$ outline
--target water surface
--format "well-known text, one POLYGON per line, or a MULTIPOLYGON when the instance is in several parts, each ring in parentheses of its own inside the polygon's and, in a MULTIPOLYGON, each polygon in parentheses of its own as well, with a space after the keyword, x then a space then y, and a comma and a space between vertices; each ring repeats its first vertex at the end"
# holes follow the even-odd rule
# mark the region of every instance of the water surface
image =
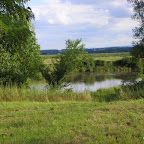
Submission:
POLYGON ((91 73, 93 74, 84 74, 68 75, 66 81, 70 84, 65 88, 67 89, 71 89, 75 92, 82 92, 86 90, 95 92, 96 91, 99 89, 104 88, 108 88, 127 84, 134 80, 140 81, 140 80, 136 73, 116 73, 110 74, 112 73, 102 74, 97 74, 91 73))
MULTIPOLYGON (((105 88, 109 88, 122 85, 130 84, 132 80, 133 81, 135 80, 139 81, 141 80, 136 73, 110 73, 100 74, 92 73, 89 73, 85 74, 76 74, 68 75, 65 80, 65 81, 68 85, 63 88, 66 89, 71 89, 75 92, 79 92, 90 91, 94 92, 98 90, 99 89, 105 88)), ((41 89, 42 89, 46 87, 47 84, 45 83, 34 83, 36 84, 31 86, 36 88, 41 89)))

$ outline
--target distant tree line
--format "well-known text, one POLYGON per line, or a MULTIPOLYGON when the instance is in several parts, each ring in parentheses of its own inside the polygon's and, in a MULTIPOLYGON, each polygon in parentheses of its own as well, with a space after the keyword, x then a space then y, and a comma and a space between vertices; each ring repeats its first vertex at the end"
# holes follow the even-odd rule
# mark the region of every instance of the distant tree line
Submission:
MULTIPOLYGON (((129 47, 115 47, 101 48, 94 48, 86 49, 84 50, 88 53, 118 53, 127 52, 131 52, 131 51, 133 47, 131 46, 129 47)), ((55 55, 61 53, 65 51, 65 49, 61 50, 41 50, 41 55, 55 55)))

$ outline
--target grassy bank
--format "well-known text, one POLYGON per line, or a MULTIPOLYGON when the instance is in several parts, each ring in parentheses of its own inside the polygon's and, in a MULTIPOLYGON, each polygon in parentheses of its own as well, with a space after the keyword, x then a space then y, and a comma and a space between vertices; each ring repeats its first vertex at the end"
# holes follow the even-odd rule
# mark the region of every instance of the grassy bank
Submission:
POLYGON ((132 101, 123 101, 108 103, 81 102, 64 102, 56 103, 16 102, 0 102, 0 128, 0 143, 3 144, 59 144, 74 144, 78 143, 83 144, 90 143, 88 144, 96 143, 100 144, 109 143, 115 144, 116 143, 124 143, 122 144, 135 143, 140 144, 144 142, 143 138, 144 134, 144 127, 143 123, 144 119, 144 99, 132 101))
POLYGON ((141 82, 133 84, 133 85, 117 87, 106 89, 101 89, 95 92, 92 92, 86 91, 82 93, 78 93, 74 92, 71 90, 51 89, 44 88, 40 89, 34 88, 19 88, 15 86, 11 87, 0 87, 0 101, 21 101, 40 102, 55 102, 74 101, 87 101, 104 102, 108 102, 122 100, 128 100, 144 98, 144 81, 141 81, 141 82))
POLYGON ((26 88, 18 88, 15 86, 11 87, 0 87, 0 101, 23 101, 40 102, 53 102, 70 101, 92 101, 92 96, 91 98, 90 92, 78 93, 73 92, 68 90, 63 91, 59 89, 50 89, 50 90, 46 88, 41 89, 33 88, 30 89, 26 88))

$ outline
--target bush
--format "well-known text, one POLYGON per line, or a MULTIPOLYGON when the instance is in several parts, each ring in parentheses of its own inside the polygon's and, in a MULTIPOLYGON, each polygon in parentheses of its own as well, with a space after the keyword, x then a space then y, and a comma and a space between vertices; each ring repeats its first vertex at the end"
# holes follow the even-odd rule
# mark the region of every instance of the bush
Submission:
POLYGON ((134 58, 123 58, 123 59, 116 61, 112 64, 114 64, 114 66, 126 67, 133 68, 137 68, 138 66, 137 67, 138 61, 138 60, 134 58))
POLYGON ((95 67, 98 66, 104 66, 105 62, 106 61, 100 60, 95 60, 94 63, 95 63, 95 67))
POLYGON ((119 88, 110 88, 108 89, 99 89, 98 91, 94 92, 91 93, 91 95, 94 101, 104 102, 108 102, 112 101, 119 100, 120 90, 119 88))
POLYGON ((86 56, 86 57, 83 58, 81 62, 81 65, 80 63, 78 70, 79 68, 79 72, 93 72, 95 67, 94 60, 93 59, 86 56))

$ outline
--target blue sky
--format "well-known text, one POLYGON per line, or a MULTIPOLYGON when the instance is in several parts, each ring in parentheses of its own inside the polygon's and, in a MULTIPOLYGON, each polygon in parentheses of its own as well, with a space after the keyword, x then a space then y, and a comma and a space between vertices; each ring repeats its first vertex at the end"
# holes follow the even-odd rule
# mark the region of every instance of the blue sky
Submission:
POLYGON ((128 4, 126 0, 31 0, 28 4, 32 9, 35 15, 35 21, 32 22, 35 26, 36 36, 41 47, 41 49, 65 49, 65 40, 70 39, 74 40, 81 37, 86 48, 106 47, 113 46, 122 46, 131 45, 133 38, 132 30, 137 24, 135 21, 131 19, 131 15, 133 14, 133 10, 132 5, 128 4))

